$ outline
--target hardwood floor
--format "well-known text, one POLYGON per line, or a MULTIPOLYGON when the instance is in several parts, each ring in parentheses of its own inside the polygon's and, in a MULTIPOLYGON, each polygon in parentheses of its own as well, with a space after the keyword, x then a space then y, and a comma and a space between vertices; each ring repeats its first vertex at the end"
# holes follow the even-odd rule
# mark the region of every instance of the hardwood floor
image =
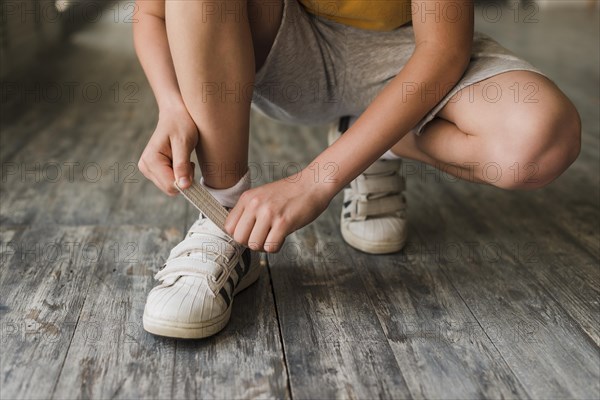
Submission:
MULTIPOLYGON (((547 72, 577 105, 583 120, 583 149, 577 162, 551 186, 536 192, 509 192, 453 180, 413 162, 407 162, 410 241, 400 255, 368 256, 345 245, 339 233, 340 195, 314 223, 291 235, 280 253, 269 256, 269 266, 256 284, 236 297, 231 322, 223 332, 207 340, 181 341, 155 337, 142 330, 141 321, 146 295, 154 284, 153 276, 173 246, 180 241, 196 215, 182 198, 166 198, 137 171, 136 162, 157 120, 154 99, 133 52, 129 24, 117 23, 109 16, 72 36, 68 48, 42 64, 36 80, 3 82, 1 135, 0 252, 0 399, 73 398, 362 398, 571 398, 588 399, 600 397, 600 181, 600 148, 598 16, 584 9, 533 9, 536 23, 521 14, 492 23, 481 11, 477 13, 478 27, 547 72)), ((253 113, 251 123, 251 163, 261 171, 261 183, 280 178, 309 162, 326 144, 326 127, 288 126, 253 113)))

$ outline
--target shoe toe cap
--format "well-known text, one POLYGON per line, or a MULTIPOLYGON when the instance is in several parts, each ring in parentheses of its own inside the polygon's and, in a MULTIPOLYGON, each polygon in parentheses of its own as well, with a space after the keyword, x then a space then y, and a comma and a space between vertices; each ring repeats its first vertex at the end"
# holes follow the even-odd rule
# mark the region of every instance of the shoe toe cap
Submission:
POLYGON ((147 317, 180 323, 194 323, 207 321, 220 315, 226 312, 227 306, 221 296, 214 296, 208 286, 206 282, 200 279, 188 277, 181 277, 173 284, 169 286, 160 285, 152 289, 148 296, 144 313, 147 317))
POLYGON ((358 221, 347 221, 347 230, 354 236, 363 240, 367 240, 373 242, 395 242, 393 241, 403 242, 406 237, 406 222, 403 218, 389 217, 382 218, 375 218, 358 221))

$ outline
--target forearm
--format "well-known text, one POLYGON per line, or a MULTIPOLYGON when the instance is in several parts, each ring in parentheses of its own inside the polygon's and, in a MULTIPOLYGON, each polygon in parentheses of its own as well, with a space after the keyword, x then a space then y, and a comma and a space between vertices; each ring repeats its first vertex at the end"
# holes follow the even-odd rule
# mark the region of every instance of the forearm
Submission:
POLYGON ((319 180, 314 188, 327 196, 333 196, 409 132, 449 91, 458 81, 464 72, 469 60, 468 52, 464 50, 454 52, 442 49, 433 44, 424 44, 417 47, 411 58, 397 76, 384 88, 350 129, 338 140, 318 156, 311 165, 312 170, 318 169, 323 172, 317 176, 330 176, 328 180, 319 180), (331 173, 335 167, 335 174, 331 173))
POLYGON ((175 107, 184 107, 177 80, 169 47, 166 31, 165 20, 162 16, 141 11, 138 20, 133 29, 135 46, 136 52, 153 91, 159 107, 161 111, 175 107))

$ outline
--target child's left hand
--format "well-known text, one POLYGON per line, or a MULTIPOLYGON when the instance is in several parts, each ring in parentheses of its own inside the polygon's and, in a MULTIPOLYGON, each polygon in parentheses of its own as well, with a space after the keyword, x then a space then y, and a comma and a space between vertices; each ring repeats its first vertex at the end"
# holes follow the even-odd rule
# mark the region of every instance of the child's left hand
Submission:
POLYGON ((257 251, 276 252, 280 250, 287 235, 315 220, 324 211, 335 194, 310 179, 301 178, 296 181, 288 177, 244 192, 237 204, 230 213, 226 221, 225 226, 227 233, 233 237, 235 241, 257 251))

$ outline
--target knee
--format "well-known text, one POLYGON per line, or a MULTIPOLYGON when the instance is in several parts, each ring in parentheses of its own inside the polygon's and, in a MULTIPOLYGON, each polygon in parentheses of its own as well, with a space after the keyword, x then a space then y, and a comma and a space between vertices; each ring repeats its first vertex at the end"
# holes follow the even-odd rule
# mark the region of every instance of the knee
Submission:
POLYGON ((528 113, 512 119, 513 123, 506 127, 507 134, 503 146, 500 146, 502 154, 497 154, 503 162, 499 163, 505 167, 505 172, 497 184, 500 188, 529 190, 536 189, 546 186, 562 174, 577 158, 580 152, 581 144, 581 121, 578 113, 574 106, 568 100, 557 107, 550 107, 540 112, 528 113))

